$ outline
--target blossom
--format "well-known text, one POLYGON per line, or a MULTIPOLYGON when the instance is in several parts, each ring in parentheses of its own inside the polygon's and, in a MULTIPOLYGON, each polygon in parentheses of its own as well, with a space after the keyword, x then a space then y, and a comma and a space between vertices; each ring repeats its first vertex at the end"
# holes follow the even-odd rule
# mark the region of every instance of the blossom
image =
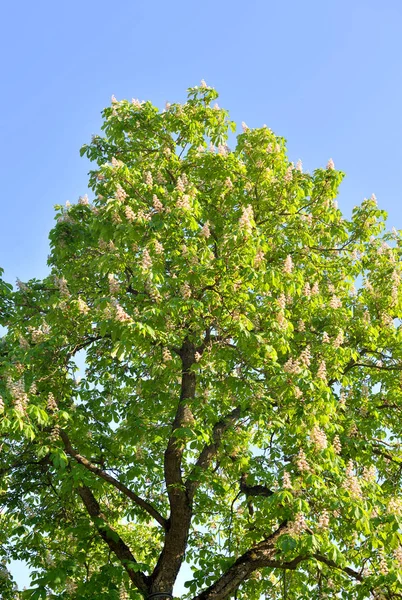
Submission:
POLYGON ((184 181, 186 181, 180 175, 177 180, 176 187, 176 188, 179 192, 184 193, 185 191, 185 185, 184 181))
POLYGON ((381 574, 385 576, 388 574, 389 570, 386 558, 384 557, 386 556, 382 556, 379 565, 379 570, 381 574))
POLYGON ((328 510, 325 509, 320 515, 319 518, 317 525, 320 530, 324 530, 328 529, 330 516, 328 510))
POLYGON ((296 361, 291 357, 284 363, 283 367, 284 371, 290 374, 294 374, 296 375, 300 373, 301 372, 301 368, 297 361, 296 361))
POLYGON ((147 186, 152 186, 153 184, 153 180, 152 173, 149 171, 148 170, 145 174, 145 182, 147 186))
POLYGON ((402 516, 402 498, 400 498, 394 497, 389 500, 387 507, 387 512, 394 515, 398 516, 402 516))
POLYGON ((282 485, 284 489, 292 489, 292 484, 290 474, 286 471, 284 471, 283 476, 283 483, 282 485))
POLYGON ((309 282, 306 282, 303 288, 303 295, 307 297, 310 297, 311 295, 311 287, 309 282))
POLYGON ((317 450, 323 450, 327 448, 327 439, 324 431, 317 426, 314 426, 311 432, 310 437, 311 440, 317 450))
POLYGON ((257 253, 254 259, 254 266, 257 267, 263 262, 265 255, 263 251, 263 250, 260 249, 257 253))
POLYGON ((399 545, 394 551, 393 554, 395 559, 398 564, 398 566, 401 570, 402 568, 402 546, 399 545))
POLYGON ((115 168, 121 167, 123 165, 122 161, 119 160, 114 157, 112 157, 111 162, 112 167, 115 168))
POLYGON ((285 174, 284 177, 284 181, 287 183, 291 182, 293 177, 293 167, 291 164, 287 169, 285 174))
POLYGON ((163 254, 164 250, 163 244, 156 240, 154 242, 155 253, 161 255, 159 254, 163 254))
POLYGON ((308 344, 305 349, 301 352, 300 359, 299 359, 302 364, 307 367, 310 366, 311 360, 311 354, 310 347, 308 344))
POLYGON ((367 483, 374 482, 376 479, 376 469, 374 465, 370 465, 369 467, 364 467, 363 472, 363 478, 367 483))
POLYGON ((319 291, 319 286, 318 282, 316 282, 313 285, 312 289, 311 287, 311 293, 313 296, 318 295, 319 291))
POLYGON ((377 199, 375 194, 373 193, 370 198, 370 200, 376 204, 377 204, 377 199))
POLYGON ((202 79, 200 84, 201 86, 201 88, 205 89, 209 87, 205 81, 206 80, 202 79))
POLYGON ((233 187, 233 183, 231 179, 229 178, 231 177, 227 177, 225 180, 225 186, 229 188, 230 189, 234 188, 233 187))
POLYGON ((113 274, 108 274, 108 278, 109 288, 110 294, 113 295, 119 292, 120 290, 120 283, 118 282, 113 274))
POLYGON ((305 516, 301 513, 297 513, 295 517, 294 521, 289 524, 289 533, 292 535, 298 536, 306 530, 307 526, 305 519, 305 516))
POLYGON ((116 189, 115 195, 116 199, 120 202, 124 202, 128 195, 127 193, 120 184, 117 184, 116 189))
POLYGON ((58 408, 58 406, 54 396, 52 392, 51 391, 48 395, 47 404, 47 409, 49 412, 53 412, 57 410, 58 408))
POLYGON ((300 332, 304 332, 306 330, 305 326, 305 322, 301 319, 299 319, 297 325, 297 327, 300 332))
POLYGON ((69 292, 66 279, 64 277, 58 278, 56 275, 54 278, 55 283, 58 288, 62 297, 68 297, 70 296, 70 292, 69 292))
POLYGON ((300 172, 302 173, 303 172, 302 161, 299 159, 296 164, 296 165, 295 169, 300 172))
POLYGON ((132 98, 132 104, 135 108, 140 109, 142 108, 142 103, 138 100, 140 99, 136 99, 132 98))
POLYGON ((152 265, 152 260, 148 250, 146 248, 143 250, 141 264, 141 268, 143 271, 147 271, 152 265))
POLYGON ((19 336, 19 344, 22 349, 25 350, 29 349, 30 346, 28 341, 22 336, 19 336))
POLYGON ((190 285, 186 282, 181 286, 180 291, 181 294, 184 299, 189 299, 191 296, 192 295, 190 285))
POLYGON ((304 449, 300 449, 297 456, 296 463, 296 464, 298 468, 301 472, 310 470, 310 467, 306 459, 306 456, 303 450, 304 449))
POLYGON ((210 237, 211 233, 210 231, 209 222, 207 221, 203 226, 200 233, 206 239, 210 237))
POLYGON ((219 155, 226 156, 229 152, 228 146, 223 144, 218 144, 218 153, 219 155))
POLYGON ((333 170, 335 167, 334 162, 332 158, 330 158, 328 162, 326 167, 328 171, 329 170, 333 170))
POLYGON ((292 272, 293 268, 293 263, 291 255, 287 255, 286 259, 285 259, 282 271, 286 274, 290 274, 292 272))
POLYGON ((342 303, 340 299, 334 294, 332 296, 329 304, 330 308, 335 309, 340 308, 342 307, 342 303))
POLYGON ((166 362, 172 360, 172 356, 168 348, 163 348, 162 353, 163 361, 166 362))
POLYGON ((241 229, 242 229, 248 234, 250 234, 252 230, 253 224, 252 225, 253 215, 253 209, 251 205, 246 206, 248 207, 243 207, 242 212, 242 214, 239 220, 239 224, 241 229))
POLYGON ((115 306, 115 312, 116 320, 120 322, 125 322, 131 320, 131 318, 125 311, 120 304, 116 303, 115 306))
POLYGON ((129 222, 134 222, 136 218, 136 215, 133 210, 130 206, 126 206, 124 210, 126 218, 129 222))
POLYGON ((344 482, 343 487, 348 490, 351 495, 354 499, 362 499, 362 492, 359 481, 356 475, 354 475, 354 469, 353 462, 354 461, 350 460, 347 467, 346 472, 346 477, 344 482))
POLYGON ((178 199, 176 203, 176 207, 185 210, 191 210, 190 197, 188 194, 184 194, 183 196, 178 199))
POLYGON ((336 350, 337 349, 342 346, 342 345, 344 341, 344 332, 341 330, 340 329, 337 335, 337 336, 333 342, 333 346, 336 350))
POLYGON ((194 357, 196 362, 199 362, 201 360, 202 356, 198 351, 196 353, 195 351, 194 357))
POLYGON ((16 284, 18 289, 23 292, 28 292, 29 290, 28 286, 19 279, 17 277, 16 284))
POLYGON ((242 124, 242 128, 243 132, 247 132, 249 129, 249 128, 245 122, 243 120, 242 124))
POLYGON ((84 315, 88 313, 90 309, 89 308, 85 301, 80 298, 78 298, 77 304, 79 312, 84 315))
POLYGON ((153 208, 159 213, 163 211, 163 205, 162 203, 156 195, 154 193, 153 198, 153 208))
POLYGON ((300 399, 302 396, 303 395, 302 392, 298 386, 295 386, 294 389, 294 394, 296 398, 296 399, 300 399))
POLYGON ((326 383, 327 380, 326 365, 324 360, 323 359, 320 363, 317 373, 317 377, 326 383))
POLYGON ((322 335, 322 342, 325 343, 329 343, 330 339, 328 334, 325 330, 322 335))
POLYGON ((283 311, 286 307, 286 305, 287 299, 284 293, 282 292, 278 299, 278 303, 281 309, 282 307, 283 311))
POLYGON ((339 455, 341 453, 342 447, 339 436, 337 434, 334 438, 332 443, 335 453, 339 455))

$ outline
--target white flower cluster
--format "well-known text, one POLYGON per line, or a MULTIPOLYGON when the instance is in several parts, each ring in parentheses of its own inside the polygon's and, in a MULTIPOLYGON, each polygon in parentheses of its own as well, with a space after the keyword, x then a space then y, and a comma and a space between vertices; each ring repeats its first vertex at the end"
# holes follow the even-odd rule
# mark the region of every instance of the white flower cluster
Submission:
POLYGON ((182 195, 184 196, 179 197, 176 203, 177 208, 184 210, 191 210, 190 196, 187 194, 182 195))
POLYGON ((288 274, 292 273, 293 269, 293 263, 292 258, 289 254, 284 261, 283 269, 283 273, 288 274))
POLYGON ((172 360, 172 356, 168 348, 164 347, 162 351, 162 357, 164 362, 168 362, 168 361, 172 360))
POLYGON ((296 463, 296 464, 298 468, 301 472, 306 471, 310 471, 310 467, 306 459, 306 457, 305 452, 301 449, 300 449, 297 456, 296 463))
POLYGON ((184 193, 186 189, 186 179, 184 175, 178 177, 176 185, 176 189, 181 193, 184 193))
POLYGON ((126 312, 120 304, 117 303, 114 305, 115 309, 115 316, 117 321, 120 322, 124 322, 131 321, 131 318, 126 312))
POLYGON ((153 197, 153 207, 154 209, 157 213, 161 213, 163 210, 163 205, 159 198, 154 194, 153 197))
POLYGON ((257 253, 254 259, 254 266, 256 267, 260 266, 263 261, 265 257, 264 251, 260 249, 257 253))
POLYGON ((289 472, 285 471, 284 470, 283 477, 283 483, 282 485, 284 489, 292 489, 292 485, 291 478, 289 472))
POLYGON ((87 305, 85 301, 80 298, 78 298, 77 304, 79 312, 84 315, 88 314, 89 310, 90 310, 88 305, 87 305))
POLYGON ((354 461, 350 460, 347 467, 346 472, 346 477, 344 482, 343 487, 348 490, 352 497, 357 500, 362 498, 362 492, 358 478, 354 473, 354 467, 353 462, 354 461))
POLYGON ((321 451, 322 450, 326 449, 328 444, 326 435, 324 431, 322 429, 315 425, 312 430, 310 436, 310 438, 316 449, 321 451))
POLYGON ((201 236, 207 239, 209 238, 211 234, 210 230, 209 223, 210 222, 206 221, 202 228, 200 232, 201 236))
POLYGON ((402 546, 399 545, 393 552, 394 558, 396 560, 399 569, 402 569, 402 546))
POLYGON ((333 342, 333 346, 336 350, 337 349, 342 346, 342 345, 344 341, 344 332, 341 330, 340 329, 337 335, 337 336, 333 342))
POLYGON ((342 302, 334 293, 331 298, 329 304, 330 308, 334 309, 341 308, 342 306, 342 302))
POLYGON ((58 407, 57 403, 54 396, 52 392, 51 391, 48 395, 47 404, 47 409, 49 412, 53 412, 57 411, 58 407))
POLYGON ((320 515, 318 520, 317 527, 321 530, 327 530, 329 526, 330 515, 328 511, 329 510, 324 509, 324 510, 320 515))
POLYGON ((310 347, 308 344, 305 349, 301 352, 299 360, 301 364, 302 364, 307 367, 309 367, 311 362, 311 354, 310 347))
POLYGON ((9 390, 12 396, 14 409, 21 414, 25 413, 28 403, 28 396, 25 391, 23 381, 19 380, 15 382, 8 378, 7 385, 9 390))
POLYGON ((69 292, 66 279, 63 277, 60 278, 56 276, 54 278, 55 284, 58 288, 61 296, 65 297, 69 297, 70 296, 70 292, 69 292))
POLYGON ((129 222, 134 222, 136 219, 136 215, 132 208, 130 206, 126 206, 124 210, 126 218, 129 222))
POLYGON ((192 293, 191 290, 190 285, 186 282, 181 286, 180 291, 181 294, 184 299, 188 299, 191 298, 192 293))
POLYGON ((141 266, 142 271, 146 271, 150 269, 152 266, 152 260, 150 255, 148 249, 145 248, 142 253, 141 266))
POLYGON ((239 222, 240 228, 244 230, 246 234, 250 234, 252 230, 253 225, 252 222, 254 216, 253 213, 253 209, 251 205, 246 206, 248 207, 243 207, 242 212, 242 214, 239 220, 239 222))
POLYGON ((317 377, 321 380, 326 383, 327 381, 327 377, 326 364, 324 360, 323 359, 320 363, 317 373, 317 377))
POLYGON ((300 374, 302 369, 301 368, 297 360, 295 360, 291 357, 284 363, 283 368, 283 370, 288 373, 291 374, 295 375, 300 374))
POLYGON ((332 445, 336 454, 340 454, 342 450, 342 447, 339 436, 337 435, 336 435, 333 440, 332 445))
POLYGON ((128 195, 121 185, 119 184, 117 184, 115 193, 115 197, 118 202, 124 202, 128 195))
POLYGON ((120 284, 117 280, 113 274, 108 274, 109 291, 111 295, 114 295, 120 292, 120 284))
POLYGON ((304 514, 303 516, 303 513, 297 513, 295 517, 294 521, 290 522, 288 526, 288 531, 290 535, 297 536, 301 535, 305 530, 306 530, 307 526, 304 514))
POLYGON ((389 501, 387 507, 387 512, 396 516, 402 516, 402 498, 396 497, 389 499, 389 501))
POLYGON ((362 476, 365 481, 369 483, 374 482, 376 479, 377 473, 376 469, 374 465, 370 465, 369 467, 364 467, 362 476))

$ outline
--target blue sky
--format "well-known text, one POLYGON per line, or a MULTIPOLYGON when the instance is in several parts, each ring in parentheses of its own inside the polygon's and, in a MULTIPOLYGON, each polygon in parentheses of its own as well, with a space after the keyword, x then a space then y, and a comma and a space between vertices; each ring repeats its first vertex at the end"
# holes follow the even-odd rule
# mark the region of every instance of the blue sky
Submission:
POLYGON ((100 112, 112 97, 149 99, 162 108, 166 101, 184 101, 186 88, 204 79, 220 91, 220 105, 230 110, 231 117, 252 127, 265 124, 287 139, 291 161, 301 158, 306 171, 326 164, 330 156, 347 175, 341 189, 340 208, 350 214, 351 207, 374 192, 381 206, 389 212, 389 227, 402 228, 402 109, 402 3, 398 0, 281 1, 204 0, 198 3, 187 0, 137 2, 126 0, 114 3, 97 0, 59 2, 29 0, 3 3, 0 22, 1 89, 0 100, 0 169, 1 173, 0 262, 10 283, 47 274, 48 233, 53 223, 53 205, 74 202, 86 191, 88 163, 79 157, 79 148, 101 127, 100 112))

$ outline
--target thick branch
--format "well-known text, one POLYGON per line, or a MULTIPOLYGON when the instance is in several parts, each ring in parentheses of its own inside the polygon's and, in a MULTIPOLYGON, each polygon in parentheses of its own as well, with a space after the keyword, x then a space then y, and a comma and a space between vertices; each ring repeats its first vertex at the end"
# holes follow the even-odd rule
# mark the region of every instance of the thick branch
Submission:
POLYGON ((150 504, 144 500, 117 479, 92 463, 73 448, 67 434, 64 430, 60 430, 60 437, 62 438, 66 452, 80 464, 99 477, 111 484, 134 502, 154 518, 157 522, 161 524, 164 529, 167 530, 168 524, 167 520, 150 504))
POLYGON ((285 521, 280 527, 267 538, 240 556, 228 570, 213 584, 194 598, 192 600, 225 600, 231 596, 245 580, 247 580, 253 571, 266 567, 288 570, 295 570, 301 562, 307 561, 313 558, 320 562, 325 564, 330 567, 342 571, 350 577, 360 582, 364 581, 363 576, 355 570, 349 567, 341 567, 325 556, 318 554, 308 554, 300 555, 289 561, 281 561, 276 558, 277 551, 276 542, 279 536, 286 533, 288 525, 285 521))
POLYGON ((182 363, 181 393, 175 417, 173 421, 171 433, 164 456, 164 472, 170 506, 170 516, 164 546, 151 578, 151 586, 150 591, 154 593, 159 592, 171 593, 175 581, 185 555, 192 515, 192 504, 184 484, 182 474, 182 461, 185 443, 177 434, 182 427, 191 422, 193 418, 190 405, 195 397, 196 380, 195 375, 191 368, 195 361, 195 347, 189 340, 185 340, 179 352, 182 363))
POLYGON ((148 594, 149 586, 149 579, 144 573, 137 571, 132 568, 136 561, 129 548, 121 538, 116 531, 112 529, 106 521, 105 517, 101 511, 100 507, 92 492, 86 485, 79 487, 78 492, 86 508, 96 527, 99 534, 105 542, 114 553, 126 570, 131 580, 143 594, 148 594))
POLYGON ((214 426, 212 432, 212 439, 211 443, 205 445, 198 458, 186 482, 186 487, 189 495, 192 499, 195 492, 200 483, 200 482, 197 476, 200 470, 204 471, 208 468, 218 452, 223 435, 231 425, 233 425, 240 416, 241 412, 240 407, 237 407, 220 419, 214 426))
POLYGON ((276 546, 276 542, 279 537, 287 531, 288 525, 284 522, 267 538, 253 547, 238 558, 234 563, 215 583, 195 597, 193 600, 226 600, 231 594, 237 590, 241 583, 247 579, 253 571, 264 567, 271 566, 277 568, 284 568, 295 569, 300 562, 307 559, 307 556, 301 556, 294 559, 288 563, 282 563, 276 560, 275 556, 277 552, 276 546))

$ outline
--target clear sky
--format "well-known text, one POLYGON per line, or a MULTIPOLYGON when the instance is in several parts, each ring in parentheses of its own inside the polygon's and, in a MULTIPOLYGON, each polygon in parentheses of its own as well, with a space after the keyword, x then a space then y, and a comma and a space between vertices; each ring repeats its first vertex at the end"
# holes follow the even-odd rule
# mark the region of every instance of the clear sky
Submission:
MULTIPOLYGON (((0 101, 0 266, 4 267, 6 279, 14 284, 16 276, 23 280, 47 274, 48 233, 53 223, 53 205, 76 201, 86 191, 88 163, 79 157, 79 148, 100 128, 100 112, 112 97, 149 99, 159 106, 186 99, 186 88, 204 79, 220 91, 219 105, 229 109, 232 118, 251 127, 265 124, 287 139, 291 161, 301 158, 306 171, 325 165, 331 156, 337 168, 347 172, 338 206, 350 214, 351 207, 375 192, 380 206, 389 211, 389 226, 402 227, 402 0, 302 0, 225 0, 119 1, 89 0, 57 2, 48 0, 16 1, 2 4, 0 23, 1 88, 0 101)), ((19 568, 22 583, 24 570, 19 568)))

